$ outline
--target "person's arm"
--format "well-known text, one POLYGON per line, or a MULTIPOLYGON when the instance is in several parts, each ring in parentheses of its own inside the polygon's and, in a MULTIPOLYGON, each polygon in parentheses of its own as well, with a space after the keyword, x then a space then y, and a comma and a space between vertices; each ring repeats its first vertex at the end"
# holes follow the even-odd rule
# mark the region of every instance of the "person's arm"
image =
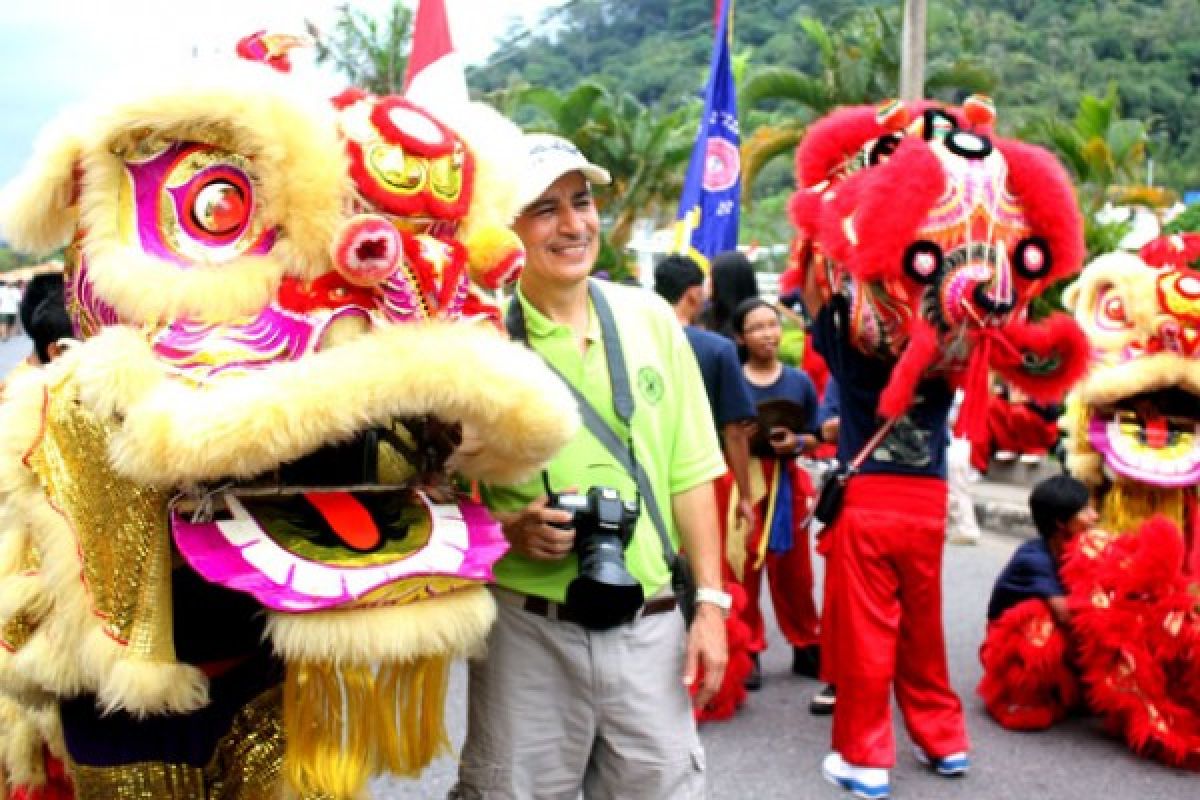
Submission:
MULTIPOLYGON (((722 589, 715 495, 711 481, 707 481, 671 496, 672 511, 681 536, 682 549, 686 554, 697 588, 722 589)), ((695 697, 697 707, 703 708, 714 695, 721 685, 728 658, 724 615, 721 609, 709 603, 697 603, 694 620, 688 632, 686 656, 683 679, 685 685, 691 686, 696 678, 698 667, 704 667, 703 683, 695 697)))
POLYGON ((1061 626, 1069 630, 1070 616, 1067 599, 1064 595, 1046 597, 1045 600, 1056 622, 1061 626))
POLYGON ((725 458, 733 475, 738 497, 736 512, 744 521, 747 526, 752 529, 755 523, 755 513, 751 495, 749 471, 749 446, 752 430, 752 424, 744 422, 733 422, 723 426, 721 430, 725 458))
POLYGON ((565 529, 555 526, 572 522, 570 512, 546 507, 547 498, 542 496, 520 511, 512 512, 492 511, 492 516, 501 524, 504 535, 511 545, 513 552, 531 559, 541 561, 559 561, 572 551, 575 535, 574 529, 565 529))

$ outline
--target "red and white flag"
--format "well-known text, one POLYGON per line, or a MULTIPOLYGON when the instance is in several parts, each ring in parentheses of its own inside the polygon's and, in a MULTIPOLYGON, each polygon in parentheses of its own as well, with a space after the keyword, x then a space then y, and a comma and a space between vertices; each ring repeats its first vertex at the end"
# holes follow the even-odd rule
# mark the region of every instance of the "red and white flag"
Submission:
POLYGON ((418 0, 414 25, 412 49, 409 57, 403 90, 405 97, 419 105, 433 107, 446 104, 465 103, 469 99, 462 60, 455 50, 450 34, 450 28, 444 0, 418 0))

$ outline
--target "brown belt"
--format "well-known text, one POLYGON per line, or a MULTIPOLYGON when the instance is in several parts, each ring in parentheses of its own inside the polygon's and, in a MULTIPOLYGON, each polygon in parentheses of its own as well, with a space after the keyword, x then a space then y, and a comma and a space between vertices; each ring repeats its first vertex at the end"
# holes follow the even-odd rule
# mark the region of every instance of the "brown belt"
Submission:
MULTIPOLYGON (((502 601, 520 608, 527 612, 550 619, 578 624, 578 620, 574 617, 566 606, 543 597, 523 594, 499 587, 493 587, 495 595, 502 601)), ((649 616, 674 611, 677 607, 677 600, 672 594, 648 600, 628 621, 632 621, 640 616, 649 616)))

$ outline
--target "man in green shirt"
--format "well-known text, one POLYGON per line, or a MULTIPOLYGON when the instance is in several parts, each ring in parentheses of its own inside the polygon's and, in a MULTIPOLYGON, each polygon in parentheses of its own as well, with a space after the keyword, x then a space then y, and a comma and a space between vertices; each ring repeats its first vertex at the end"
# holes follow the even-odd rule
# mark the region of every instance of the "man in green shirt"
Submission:
POLYGON ((585 628, 564 602, 568 584, 579 575, 571 513, 547 506, 546 483, 557 493, 609 486, 627 500, 638 498, 637 484, 626 468, 584 427, 553 460, 545 473, 515 487, 484 486, 485 499, 513 547, 496 567, 498 619, 489 638, 487 656, 471 662, 468 730, 453 798, 522 798, 627 797, 668 800, 704 797, 704 754, 697 737, 688 690, 696 682, 696 703, 704 704, 720 684, 726 661, 724 622, 729 597, 721 591, 713 479, 725 471, 698 366, 669 306, 648 290, 596 283, 613 314, 635 407, 628 427, 614 409, 610 367, 599 320, 589 293, 589 276, 597 258, 599 220, 588 182, 608 183, 608 172, 589 163, 569 141, 540 133, 525 138, 530 153, 522 190, 523 210, 513 226, 526 248, 527 262, 513 302, 519 303, 529 344, 579 392, 624 442, 628 439, 659 504, 672 547, 685 551, 698 585, 695 620, 688 630, 674 604, 663 544, 645 501, 624 555, 627 568, 641 585, 647 602, 631 618, 605 631, 585 628))

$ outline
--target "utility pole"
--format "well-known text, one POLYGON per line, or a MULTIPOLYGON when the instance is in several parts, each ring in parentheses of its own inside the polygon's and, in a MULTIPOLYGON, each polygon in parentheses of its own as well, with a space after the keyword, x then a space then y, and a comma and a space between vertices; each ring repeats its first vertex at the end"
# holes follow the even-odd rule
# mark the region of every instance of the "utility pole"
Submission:
POLYGON ((900 100, 913 101, 922 99, 924 92, 924 73, 926 57, 926 0, 904 0, 904 15, 903 20, 900 83, 900 100))

